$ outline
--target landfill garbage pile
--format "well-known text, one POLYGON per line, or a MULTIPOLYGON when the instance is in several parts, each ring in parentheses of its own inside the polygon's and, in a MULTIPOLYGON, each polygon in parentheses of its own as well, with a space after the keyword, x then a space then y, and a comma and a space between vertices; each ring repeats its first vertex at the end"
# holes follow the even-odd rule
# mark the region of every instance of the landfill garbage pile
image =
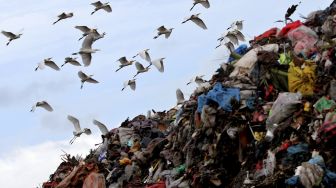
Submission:
POLYGON ((303 21, 294 21, 287 24, 282 28, 272 28, 250 42, 250 47, 239 48, 233 52, 227 63, 222 64, 209 81, 199 85, 189 99, 169 110, 146 116, 140 115, 131 120, 127 119, 117 128, 102 136, 103 142, 97 149, 91 150, 90 154, 83 159, 67 155, 48 181, 43 184, 43 188, 107 188, 127 187, 132 188, 219 187, 336 187, 336 101, 336 2, 333 2, 327 9, 313 12, 303 21))

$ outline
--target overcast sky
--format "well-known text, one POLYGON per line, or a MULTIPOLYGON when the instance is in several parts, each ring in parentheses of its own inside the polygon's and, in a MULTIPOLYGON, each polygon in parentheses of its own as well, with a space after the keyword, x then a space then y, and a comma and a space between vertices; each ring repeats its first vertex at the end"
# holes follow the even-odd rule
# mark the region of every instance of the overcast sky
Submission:
MULTIPOLYGON (((217 39, 234 20, 245 20, 243 32, 249 39, 274 26, 282 27, 283 25, 273 21, 283 18, 287 8, 298 1, 242 0, 210 0, 211 6, 208 10, 198 4, 191 13, 192 0, 144 0, 140 1, 130 0, 111 0, 113 13, 98 11, 91 17, 90 13, 93 9, 88 0, 62 0, 52 1, 24 0, 24 6, 20 0, 0 1, 0 29, 16 33, 22 31, 23 36, 6 47, 7 38, 0 34, 0 116, 2 127, 0 134, 0 174, 7 174, 7 176, 0 175, 0 182, 7 182, 8 187, 33 187, 46 180, 59 164, 62 148, 74 154, 88 152, 99 140, 99 133, 97 128, 93 126, 92 119, 96 119, 107 124, 111 128, 115 127, 128 117, 144 114, 150 109, 163 110, 171 108, 176 104, 175 92, 178 87, 189 97, 196 85, 185 86, 192 76, 204 74, 208 80, 213 73, 227 58, 227 50, 223 47, 216 49, 217 39), (101 50, 94 55, 90 67, 74 67, 68 64, 58 72, 48 68, 35 72, 34 68, 45 58, 51 57, 59 65, 63 64, 65 57, 79 50, 81 43, 77 41, 81 35, 80 31, 75 29, 74 25, 86 25, 90 27, 97 27, 98 31, 107 33, 104 39, 98 41, 92 46, 101 50), (136 72, 135 66, 125 68, 115 73, 118 65, 115 61, 123 56, 130 58, 141 50, 149 48, 152 59, 165 57, 165 73, 160 73, 154 68, 147 73, 138 76, 136 92, 128 88, 122 92, 123 82, 133 77, 136 72), (66 145, 72 137, 73 127, 65 117, 69 114, 78 117, 83 127, 90 127, 94 134, 90 137, 84 136, 80 138, 72 146, 66 145), (200 13, 209 30, 203 30, 192 23, 180 24, 185 18, 193 13, 200 13), (100 84, 85 84, 84 89, 80 91, 80 81, 77 75, 78 70, 94 75, 100 84), (46 100, 55 108, 53 113, 38 109, 33 113, 29 112, 32 105, 40 100, 46 100), (163 37, 153 40, 157 28, 162 25, 175 28, 168 41, 163 37), (51 25, 63 11, 75 13, 73 18, 61 21, 55 25, 51 25), (25 177, 25 181, 17 182, 16 178, 21 179, 25 177), (27 174, 31 168, 36 169, 27 174)), ((326 8, 332 0, 305 0, 299 7, 293 18, 298 18, 299 13, 306 15, 312 11, 326 8)), ((141 59, 137 59, 142 63, 148 64, 141 59)))

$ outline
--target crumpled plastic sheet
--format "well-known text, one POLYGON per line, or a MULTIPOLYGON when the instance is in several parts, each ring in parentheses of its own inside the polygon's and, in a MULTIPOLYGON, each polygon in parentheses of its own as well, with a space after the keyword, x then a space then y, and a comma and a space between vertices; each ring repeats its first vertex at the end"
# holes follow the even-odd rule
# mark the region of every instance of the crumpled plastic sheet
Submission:
POLYGON ((303 25, 293 30, 288 33, 288 37, 292 42, 294 45, 294 51, 296 54, 300 54, 304 57, 308 57, 309 53, 310 55, 314 48, 314 45, 318 42, 318 37, 317 35, 313 30, 306 26, 303 25))

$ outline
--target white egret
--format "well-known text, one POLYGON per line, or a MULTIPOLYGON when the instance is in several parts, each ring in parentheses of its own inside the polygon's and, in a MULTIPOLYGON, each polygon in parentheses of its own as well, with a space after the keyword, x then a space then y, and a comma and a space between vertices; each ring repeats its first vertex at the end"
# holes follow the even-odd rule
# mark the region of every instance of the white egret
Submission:
POLYGON ((81 90, 83 87, 84 82, 95 83, 99 83, 99 82, 91 77, 94 75, 87 75, 81 71, 79 71, 78 74, 79 78, 80 76, 81 82, 81 90))
POLYGON ((65 63, 60 66, 62 67, 66 64, 68 63, 75 66, 81 66, 81 64, 77 61, 77 57, 73 58, 74 57, 66 57, 65 59, 65 63))
POLYGON ((154 39, 157 39, 159 36, 164 34, 166 39, 168 39, 170 36, 174 28, 170 28, 170 29, 165 28, 165 26, 161 26, 156 30, 158 31, 156 37, 155 35, 154 39))
POLYGON ((135 78, 138 74, 146 72, 148 72, 150 68, 148 65, 145 69, 144 67, 141 63, 137 62, 135 62, 135 65, 137 70, 137 74, 132 77, 135 78))
POLYGON ((15 34, 11 32, 5 31, 1 31, 1 33, 7 37, 8 39, 9 37, 9 41, 5 44, 8 46, 9 45, 11 41, 18 39, 23 35, 23 33, 15 34))
POLYGON ((134 60, 130 60, 129 62, 125 56, 120 58, 116 61, 119 61, 120 63, 119 68, 114 72, 117 72, 118 71, 124 67, 131 65, 135 62, 134 60))
POLYGON ((187 84, 188 85, 194 82, 199 86, 204 83, 207 82, 202 78, 206 75, 199 75, 201 76, 196 76, 191 79, 187 84))
POLYGON ((127 86, 131 86, 129 87, 133 90, 137 89, 136 88, 136 79, 130 79, 132 80, 125 81, 123 85, 123 87, 121 91, 123 91, 127 86))
POLYGON ((41 102, 37 102, 33 107, 32 105, 32 109, 29 111, 34 112, 37 107, 41 107, 46 110, 50 112, 54 111, 53 110, 53 109, 49 104, 48 102, 44 101, 39 101, 41 102))
POLYGON ((60 69, 58 65, 53 61, 51 59, 53 58, 47 58, 43 60, 43 62, 37 64, 39 65, 35 68, 35 72, 36 71, 39 69, 43 70, 45 67, 46 66, 47 66, 57 71, 61 70, 60 69))
POLYGON ((179 89, 176 90, 177 105, 184 103, 185 100, 183 92, 179 89))
POLYGON ((194 5, 201 4, 203 7, 208 8, 210 7, 210 4, 208 0, 193 0, 194 2, 193 1, 193 5, 190 10, 190 11, 196 6, 194 5))
MULTIPOLYGON (((88 35, 92 33, 93 35, 94 33, 96 37, 99 36, 100 36, 100 35, 97 30, 96 28, 90 28, 86 26, 75 26, 75 28, 81 31, 83 32, 81 33, 83 33, 81 38, 77 39, 80 40, 88 35)), ((105 33, 101 34, 104 35, 105 35, 105 33)))
POLYGON ((160 71, 158 72, 164 72, 164 67, 163 60, 166 58, 160 58, 158 59, 157 59, 153 61, 152 60, 152 64, 160 71))
POLYGON ((72 144, 75 140, 76 138, 81 136, 81 134, 85 133, 87 135, 91 135, 91 130, 87 128, 81 129, 79 120, 76 118, 70 115, 67 116, 67 117, 70 122, 74 125, 75 131, 73 131, 73 133, 74 137, 71 139, 69 143, 72 144))
POLYGON ((103 3, 99 1, 98 1, 94 3, 91 3, 91 5, 95 6, 95 8, 93 12, 91 12, 91 15, 98 11, 98 10, 102 9, 106 11, 107 12, 112 12, 112 9, 110 5, 109 6, 109 2, 103 3))
POLYGON ((93 124, 97 126, 98 127, 100 131, 103 136, 107 135, 109 132, 108 128, 102 123, 94 119, 93 122, 93 124))
POLYGON ((191 21, 195 23, 197 25, 205 30, 207 29, 207 28, 204 22, 198 17, 200 14, 200 13, 192 15, 191 16, 185 19, 182 23, 182 24, 188 22, 186 21, 191 21))
POLYGON ((151 58, 148 52, 149 50, 150 49, 147 49, 143 50, 138 53, 136 53, 138 54, 132 57, 135 58, 138 56, 140 56, 140 57, 148 62, 151 62, 151 58))
POLYGON ((78 51, 80 52, 73 53, 72 55, 76 55, 79 54, 81 56, 84 66, 89 66, 91 63, 92 56, 91 54, 96 52, 100 50, 98 49, 92 49, 92 45, 95 40, 95 36, 94 34, 90 34, 86 36, 82 44, 82 48, 78 51))
POLYGON ((231 29, 235 29, 242 30, 243 28, 243 21, 245 20, 238 20, 236 21, 235 21, 230 25, 231 26, 227 28, 227 30, 231 29))
POLYGON ((60 21, 61 20, 73 17, 74 14, 72 12, 68 13, 63 12, 63 14, 62 12, 59 16, 58 14, 58 20, 53 23, 53 25, 60 21))

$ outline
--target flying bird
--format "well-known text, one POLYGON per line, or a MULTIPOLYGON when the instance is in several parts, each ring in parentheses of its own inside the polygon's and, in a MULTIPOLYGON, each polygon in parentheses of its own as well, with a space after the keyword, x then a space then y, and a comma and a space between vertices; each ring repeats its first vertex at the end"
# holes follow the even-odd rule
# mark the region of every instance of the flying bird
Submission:
POLYGON ((60 69, 58 65, 53 61, 51 59, 53 58, 46 58, 48 59, 44 59, 43 62, 37 64, 39 65, 35 68, 35 72, 36 71, 39 69, 43 70, 45 67, 46 66, 47 66, 57 71, 61 70, 60 69))
POLYGON ((191 11, 197 4, 201 4, 203 7, 208 8, 210 7, 210 4, 208 0, 193 0, 194 2, 193 1, 193 5, 190 10, 191 11))
POLYGON ((101 9, 105 10, 107 12, 112 12, 112 9, 110 5, 109 6, 109 2, 103 3, 99 1, 98 1, 94 3, 91 3, 91 5, 95 6, 95 8, 93 12, 91 12, 91 16, 92 15, 96 12, 101 9))
POLYGON ((130 60, 130 61, 124 56, 125 57, 122 57, 116 61, 119 61, 120 63, 119 68, 114 72, 116 72, 123 68, 124 67, 131 65, 135 62, 134 60, 130 60))
POLYGON ((176 90, 177 105, 184 103, 184 101, 185 101, 183 92, 179 89, 176 90))
POLYGON ((63 12, 62 14, 58 15, 58 20, 53 23, 53 25, 60 21, 61 20, 73 17, 74 14, 72 12, 68 13, 63 12))
POLYGON ((297 6, 301 4, 301 0, 298 4, 294 5, 293 5, 287 9, 285 16, 286 21, 288 19, 289 19, 292 14, 296 11, 297 6))
POLYGON ((137 62, 135 62, 135 65, 137 70, 137 74, 132 77, 135 78, 138 74, 143 73, 149 71, 150 67, 148 65, 145 69, 144 67, 141 63, 137 62))
POLYGON ((155 35, 154 39, 157 39, 159 36, 164 34, 166 39, 168 39, 170 36, 174 28, 170 28, 170 29, 165 28, 165 26, 159 26, 161 27, 157 28, 157 32, 158 30, 156 37, 155 35))
MULTIPOLYGON (((82 38, 83 38, 90 34, 94 34, 97 39, 101 34, 99 34, 99 33, 96 28, 90 28, 86 26, 75 26, 75 28, 81 31, 83 32, 81 33, 83 33, 81 38, 78 39, 79 42, 82 38)), ((105 32, 102 34, 102 36, 106 35, 105 34, 105 32)))
POLYGON ((238 20, 234 22, 230 25, 231 26, 227 28, 227 30, 231 29, 235 29, 242 30, 243 28, 243 21, 245 20, 238 20))
POLYGON ((86 36, 82 44, 82 48, 78 51, 80 52, 73 53, 72 55, 76 55, 79 54, 81 56, 83 63, 85 67, 90 65, 91 63, 92 56, 91 54, 96 52, 100 50, 98 49, 92 49, 92 45, 95 40, 95 36, 94 34, 90 34, 86 36))
POLYGON ((7 37, 8 39, 9 37, 9 41, 5 44, 8 46, 11 42, 12 41, 20 38, 23 34, 24 33, 15 34, 11 32, 5 31, 1 31, 1 33, 7 37))
POLYGON ((94 119, 93 122, 93 124, 97 126, 99 129, 102 135, 103 136, 107 135, 109 132, 108 128, 102 123, 94 119))
POLYGON ((121 91, 123 91, 127 86, 131 86, 129 87, 133 90, 137 89, 136 88, 136 79, 130 79, 132 80, 125 81, 123 85, 123 87, 121 91))
POLYGON ((74 125, 75 131, 73 131, 73 133, 74 137, 71 139, 69 143, 72 144, 75 140, 76 138, 81 136, 84 132, 87 135, 91 135, 91 130, 87 128, 81 129, 79 120, 76 118, 70 115, 68 115, 67 118, 70 122, 74 125))
POLYGON ((80 87, 82 90, 84 82, 93 83, 99 83, 99 82, 91 77, 94 75, 87 75, 81 71, 80 72, 79 70, 78 75, 81 80, 81 87, 80 87))
POLYGON ((46 110, 50 112, 54 111, 53 110, 53 109, 49 104, 49 103, 45 101, 42 101, 38 102, 34 105, 33 105, 31 110, 29 111, 33 112, 35 111, 37 107, 41 107, 46 110))
POLYGON ((68 63, 75 66, 81 66, 81 64, 77 61, 77 57, 73 58, 74 57, 66 57, 65 59, 65 63, 60 66, 62 67, 66 64, 68 63))
POLYGON ((153 61, 152 62, 153 65, 157 68, 159 72, 164 72, 164 67, 163 60, 166 58, 160 58, 158 59, 157 59, 153 61))
POLYGON ((206 82, 203 78, 205 76, 203 75, 199 76, 196 76, 191 79, 186 85, 188 85, 194 82, 198 85, 200 85, 206 82))
POLYGON ((182 24, 188 22, 186 21, 191 21, 195 23, 197 25, 205 30, 207 29, 207 28, 204 22, 198 17, 200 14, 200 13, 192 15, 191 16, 185 19, 182 23, 182 24))
POLYGON ((138 56, 140 56, 140 57, 148 62, 151 62, 151 58, 148 52, 149 50, 150 49, 147 49, 143 50, 137 53, 138 54, 132 57, 135 58, 138 56))

